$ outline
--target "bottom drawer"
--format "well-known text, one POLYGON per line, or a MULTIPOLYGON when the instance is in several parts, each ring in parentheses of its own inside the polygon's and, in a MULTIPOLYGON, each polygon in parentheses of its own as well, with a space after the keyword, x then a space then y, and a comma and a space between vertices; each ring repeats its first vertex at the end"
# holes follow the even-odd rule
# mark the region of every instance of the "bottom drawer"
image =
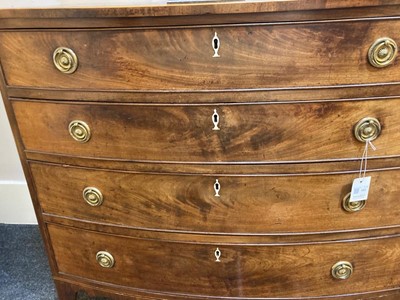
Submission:
MULTIPOLYGON (((198 295, 234 297, 301 297, 339 295, 391 289, 400 287, 400 237, 396 236, 352 241, 342 241, 306 244, 274 244, 270 245, 252 244, 203 244, 116 236, 55 225, 47 225, 56 259, 59 272, 98 281, 131 287, 152 292, 165 292, 188 297, 198 295), (348 279, 335 279, 332 275, 332 266, 340 261, 348 261, 352 266, 352 273, 348 279)), ((339 275, 345 275, 351 266, 343 263, 335 268, 339 275)))
MULTIPOLYGON (((126 289, 116 288, 111 289, 109 286, 89 285, 76 282, 73 283, 56 280, 56 284, 59 296, 59 300, 140 300, 182 300, 195 299, 199 300, 204 299, 211 299, 208 297, 206 298, 193 297, 187 296, 189 295, 179 296, 154 294, 132 291, 126 289)), ((382 292, 351 295, 334 297, 326 296, 311 298, 314 300, 400 300, 400 290, 397 290, 382 292)), ((227 299, 218 297, 218 298, 210 298, 212 299, 227 299)), ((290 298, 294 300, 305 298, 297 298, 290 298)))

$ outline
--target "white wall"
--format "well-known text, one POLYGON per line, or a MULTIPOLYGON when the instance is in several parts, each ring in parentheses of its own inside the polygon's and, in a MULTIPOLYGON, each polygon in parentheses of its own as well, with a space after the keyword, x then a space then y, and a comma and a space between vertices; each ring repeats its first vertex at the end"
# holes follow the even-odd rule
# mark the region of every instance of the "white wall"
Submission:
MULTIPOLYGON (((38 224, 34 212, 26 182, 19 159, 18 154, 9 124, 2 99, 0 93, 0 223, 21 224, 38 224)), ((30 1, 29 5, 32 7, 42 7, 59 5, 63 3, 70 3, 71 0, 42 0, 40 1, 30 1)), ((22 2, 27 3, 27 1, 15 0, 9 0, 4 3, 3 7, 21 7, 22 2)), ((75 4, 80 1, 74 1, 75 4)), ((106 0, 101 1, 108 2, 106 0)))
POLYGON ((1 96, 0 97, 0 223, 20 224, 33 224, 37 223, 27 186, 11 130, 1 96))

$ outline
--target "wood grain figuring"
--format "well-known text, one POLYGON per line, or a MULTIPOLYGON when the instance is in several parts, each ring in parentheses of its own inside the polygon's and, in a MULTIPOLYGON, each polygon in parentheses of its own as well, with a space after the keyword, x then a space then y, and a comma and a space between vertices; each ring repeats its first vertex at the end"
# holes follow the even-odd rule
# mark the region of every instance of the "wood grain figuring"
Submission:
POLYGON ((50 153, 101 158, 155 161, 188 162, 282 161, 356 158, 362 155, 364 144, 356 140, 353 135, 353 127, 362 118, 372 116, 380 120, 383 128, 381 136, 375 141, 377 151, 370 151, 370 156, 398 155, 400 133, 397 129, 400 124, 400 99, 388 101, 375 101, 271 105, 191 106, 154 106, 77 104, 26 102, 21 101, 13 102, 13 106, 26 151, 41 151, 50 153), (74 141, 68 133, 68 124, 73 120, 82 120, 90 126, 92 133, 90 141, 84 144, 74 141), (213 130, 212 115, 215 108, 220 115, 219 131, 213 130))
MULTIPOLYGON (((316 14, 315 10, 285 11, 246 13, 242 11, 233 12, 229 14, 221 14, 215 15, 215 12, 196 16, 188 15, 156 17, 141 17, 134 15, 127 17, 114 15, 109 11, 110 15, 101 17, 86 17, 77 15, 66 18, 64 15, 54 19, 55 13, 65 13, 67 9, 59 10, 51 15, 44 16, 42 11, 42 18, 21 18, 17 16, 1 20, 1 26, 0 30, 37 28, 44 29, 56 29, 64 28, 71 29, 75 28, 79 29, 86 28, 108 28, 145 27, 195 25, 211 25, 230 24, 257 23, 286 22, 324 20, 357 19, 360 18, 380 18, 397 17, 400 6, 395 4, 391 5, 375 7, 361 7, 343 8, 324 10, 319 10, 316 14)), ((0 10, 0 19, 4 11, 0 10)))
POLYGON ((40 205, 37 198, 33 183, 33 179, 31 174, 23 144, 18 128, 15 115, 8 97, 4 75, 1 68, 1 63, 0 65, 0 87, 1 97, 3 101, 6 115, 9 122, 12 133, 13 134, 16 147, 21 163, 22 170, 26 179, 30 196, 32 201, 33 208, 39 225, 39 229, 45 248, 45 253, 47 254, 49 261, 49 266, 52 274, 56 274, 56 265, 54 255, 50 245, 50 241, 47 229, 43 225, 43 216, 41 212, 40 205))
MULTIPOLYGON (((83 291, 92 297, 110 297, 114 300, 125 300, 129 299, 142 300, 167 300, 198 299, 221 299, 214 297, 191 297, 187 295, 183 296, 174 296, 163 294, 163 295, 141 292, 133 292, 132 290, 112 289, 108 286, 104 286, 91 284, 92 285, 79 283, 68 278, 68 279, 63 278, 56 281, 57 289, 61 291, 62 295, 68 299, 73 299, 77 292, 83 291)), ((397 300, 400 294, 400 290, 389 291, 375 293, 359 294, 355 296, 348 295, 337 297, 313 297, 312 300, 388 300, 397 300)), ((303 297, 297 298, 289 298, 292 300, 309 299, 311 298, 303 297)), ((108 299, 101 299, 104 300, 108 299)))
POLYGON ((235 235, 227 233, 222 234, 208 233, 203 233, 164 231, 158 231, 139 229, 123 226, 111 226, 108 224, 64 217, 43 213, 43 218, 45 223, 54 224, 78 228, 84 230, 100 232, 106 234, 148 239, 169 242, 198 243, 206 243, 218 246, 222 243, 227 245, 260 244, 270 244, 289 245, 294 243, 307 244, 319 244, 327 242, 346 240, 352 241, 374 237, 384 237, 396 235, 400 235, 400 227, 385 228, 381 229, 377 228, 368 229, 357 231, 349 231, 309 233, 265 234, 246 234, 242 235, 238 234, 235 235))
POLYGON ((126 91, 109 91, 77 90, 43 89, 45 88, 22 88, 8 87, 9 97, 14 100, 23 99, 37 99, 50 100, 73 101, 79 100, 91 102, 142 103, 160 103, 171 104, 180 103, 185 104, 218 103, 239 103, 286 102, 308 102, 313 100, 318 101, 335 101, 346 100, 350 101, 357 100, 390 99, 400 97, 400 84, 391 84, 389 83, 376 86, 358 85, 348 87, 342 86, 315 89, 311 88, 304 88, 280 90, 237 90, 214 92, 216 91, 203 91, 185 92, 181 91, 151 92, 144 92, 128 90, 126 91))
POLYGON ((290 87, 346 85, 366 83, 400 82, 400 70, 397 63, 385 69, 376 69, 367 62, 368 49, 376 39, 386 36, 390 37, 400 43, 400 21, 396 20, 293 25, 247 26, 175 29, 143 29, 119 31, 77 31, 25 32, 0 32, 0 54, 8 85, 26 87, 149 90, 214 90, 240 88, 279 88, 290 87), (59 72, 53 65, 52 52, 61 45, 74 50, 79 59, 79 68, 73 75, 67 75, 59 72), (210 44, 216 31, 221 42, 220 58, 212 58, 214 52, 210 44))
POLYGON ((252 176, 228 177, 224 176, 158 175, 136 174, 90 170, 30 163, 35 182, 36 190, 44 213, 110 224, 116 224, 151 229, 194 231, 212 233, 260 233, 292 233, 334 231, 346 231, 365 228, 398 226, 400 218, 400 206, 397 200, 400 187, 389 183, 400 181, 400 171, 373 172, 368 174, 372 179, 371 188, 367 205, 362 212, 350 213, 342 209, 342 199, 351 189, 351 183, 359 174, 304 176, 268 176, 256 177, 252 176), (105 199, 100 207, 91 207, 83 200, 82 191, 87 187, 96 187, 101 191, 105 199), (220 197, 215 197, 214 184, 217 178, 221 186, 220 197))
POLYGON ((122 17, 144 17, 182 15, 233 14, 300 10, 314 9, 312 10, 325 9, 363 7, 372 7, 377 8, 396 5, 400 4, 399 0, 359 0, 355 2, 351 0, 325 0, 321 1, 295 0, 276 0, 228 2, 204 3, 198 3, 179 5, 166 5, 167 1, 163 0, 154 0, 150 1, 144 0, 122 0, 110 2, 103 0, 90 0, 83 3, 78 0, 38 2, 30 0, 17 0, 12 2, 5 1, 0 4, 0 18, 79 18, 122 17))
POLYGON ((219 263, 214 260, 215 245, 167 243, 149 240, 132 239, 61 227, 54 225, 48 225, 60 273, 121 285, 129 286, 133 288, 192 295, 200 294, 214 296, 239 297, 286 297, 332 295, 388 289, 398 287, 400 280, 397 267, 400 262, 400 238, 396 237, 347 243, 332 243, 316 245, 268 246, 257 245, 229 246, 219 245, 222 254, 219 263), (339 260, 349 260, 354 266, 354 274, 347 280, 334 280, 331 276, 331 266, 339 260), (96 253, 101 250, 106 250, 115 257, 115 266, 110 269, 100 268, 95 259, 96 253))
MULTIPOLYGON (((183 164, 138 162, 122 160, 107 160, 94 158, 80 157, 75 157, 62 155, 48 154, 37 152, 26 152, 28 159, 32 162, 45 162, 88 168, 92 168, 151 173, 183 174, 216 175, 220 176, 225 175, 231 175, 249 174, 258 175, 275 174, 279 175, 298 174, 326 174, 331 172, 354 173, 359 173, 361 157, 353 160, 337 161, 319 161, 311 163, 306 162, 291 164, 275 162, 273 163, 239 163, 235 164, 231 163, 211 163, 189 164, 183 164)), ((400 156, 386 158, 368 158, 368 171, 388 169, 399 169, 400 165, 400 156)))
MULTIPOLYGON (((141 6, 145 5, 149 7, 157 5, 163 5, 168 2, 164 0, 154 0, 150 1, 138 0, 116 0, 111 3, 105 0, 88 0, 83 3, 78 0, 62 0, 39 3, 34 0, 16 0, 13 2, 2 2, 0 5, 0 9, 2 13, 11 12, 18 14, 20 10, 24 10, 32 15, 41 11, 43 13, 49 12, 49 9, 70 9, 69 13, 73 11, 79 12, 79 7, 88 8, 93 8, 99 12, 105 12, 109 8, 117 8, 122 7, 121 11, 125 10, 128 12, 129 7, 141 6)), ((290 5, 299 9, 308 4, 320 8, 350 7, 369 6, 383 6, 399 4, 400 2, 395 0, 362 0, 355 4, 348 0, 342 1, 337 0, 317 1, 313 3, 309 3, 305 0, 266 0, 262 1, 250 1, 247 3, 238 3, 244 5, 254 5, 257 3, 274 8, 281 6, 290 5)), ((216 3, 206 3, 206 5, 210 5, 214 7, 223 6, 229 6, 225 3, 218 2, 216 3)), ((195 4, 185 3, 179 7, 183 9, 186 7, 195 6, 195 4)), ((227 3, 231 5, 235 3, 227 3)))
POLYGON ((167 4, 165 0, 128 0, 48 1, 16 0, 0 2, 0 87, 16 141, 47 251, 60 300, 179 300, 188 299, 393 300, 400 298, 400 205, 398 201, 400 173, 400 80, 399 57, 388 68, 376 69, 367 60, 368 48, 379 38, 390 37, 400 46, 400 0, 275 0, 180 4, 167 4), (366 117, 376 117, 382 126, 382 133, 374 143, 376 151, 369 150, 367 175, 373 176, 367 205, 361 212, 349 213, 342 208, 342 199, 350 190, 352 180, 357 177, 364 145, 356 140, 353 133, 355 123, 366 117), (52 53, 58 46, 71 47, 79 57, 79 67, 73 75, 62 74, 53 66, 52 53), (92 135, 88 143, 82 144, 73 140, 68 131, 71 120, 82 120, 90 126, 92 135), (354 272, 348 280, 333 280, 330 267, 341 259, 353 263, 354 272), (102 206, 92 208, 83 199, 82 190, 89 186, 99 188, 105 197, 102 206), (96 252, 105 250, 111 252, 116 262, 112 269, 101 268, 96 261, 96 252), (220 40, 219 58, 213 58, 212 39, 216 32, 220 40), (212 113, 218 111, 220 130, 213 130, 212 113), (217 198, 213 186, 217 178, 221 187, 217 198), (221 250, 220 262, 216 262, 215 251, 221 250))

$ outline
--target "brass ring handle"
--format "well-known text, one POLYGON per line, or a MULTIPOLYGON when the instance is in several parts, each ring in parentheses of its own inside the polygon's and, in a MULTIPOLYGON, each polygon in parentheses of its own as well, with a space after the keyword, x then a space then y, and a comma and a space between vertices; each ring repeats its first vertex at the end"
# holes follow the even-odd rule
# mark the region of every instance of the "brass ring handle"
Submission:
POLYGON ((354 128, 354 135, 357 140, 361 142, 365 142, 368 140, 374 141, 380 134, 381 132, 381 126, 380 122, 376 118, 370 117, 366 117, 357 122, 357 123, 354 128))
POLYGON ((344 280, 349 278, 353 272, 353 267, 351 263, 347 261, 340 261, 338 262, 332 266, 331 271, 331 275, 336 279, 340 279, 344 280))
POLYGON ((101 267, 106 268, 111 268, 114 266, 115 262, 114 258, 109 252, 105 251, 98 251, 96 255, 96 260, 101 267))
POLYGON ((368 58, 371 65, 377 68, 382 68, 387 66, 391 64, 395 59, 398 51, 398 47, 395 41, 390 38, 385 37, 377 40, 373 43, 369 49, 368 54, 368 58))
POLYGON ((76 55, 73 50, 70 49, 65 47, 58 47, 53 53, 53 62, 56 68, 63 73, 67 74, 71 74, 75 72, 78 66, 78 59, 76 55))
POLYGON ((365 200, 350 202, 350 199, 351 193, 349 193, 343 198, 342 203, 342 208, 348 212, 356 212, 361 210, 366 206, 366 202, 365 200))
POLYGON ((100 190, 94 187, 86 187, 83 191, 83 197, 87 204, 91 205, 92 206, 98 206, 102 205, 104 199, 102 194, 100 190))
POLYGON ((88 142, 90 140, 91 134, 90 127, 84 122, 79 120, 75 120, 69 123, 69 132, 73 139, 79 142, 84 143, 88 142))

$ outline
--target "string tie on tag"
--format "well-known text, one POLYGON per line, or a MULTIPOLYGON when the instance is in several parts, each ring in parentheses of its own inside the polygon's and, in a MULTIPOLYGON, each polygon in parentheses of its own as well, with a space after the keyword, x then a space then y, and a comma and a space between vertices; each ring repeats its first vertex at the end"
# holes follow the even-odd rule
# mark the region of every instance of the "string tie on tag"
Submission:
POLYGON ((367 139, 365 145, 365 146, 362 157, 361 158, 360 170, 359 174, 359 178, 364 178, 366 174, 367 167, 368 153, 368 149, 370 146, 373 151, 374 151, 377 149, 372 143, 370 139, 367 139))

